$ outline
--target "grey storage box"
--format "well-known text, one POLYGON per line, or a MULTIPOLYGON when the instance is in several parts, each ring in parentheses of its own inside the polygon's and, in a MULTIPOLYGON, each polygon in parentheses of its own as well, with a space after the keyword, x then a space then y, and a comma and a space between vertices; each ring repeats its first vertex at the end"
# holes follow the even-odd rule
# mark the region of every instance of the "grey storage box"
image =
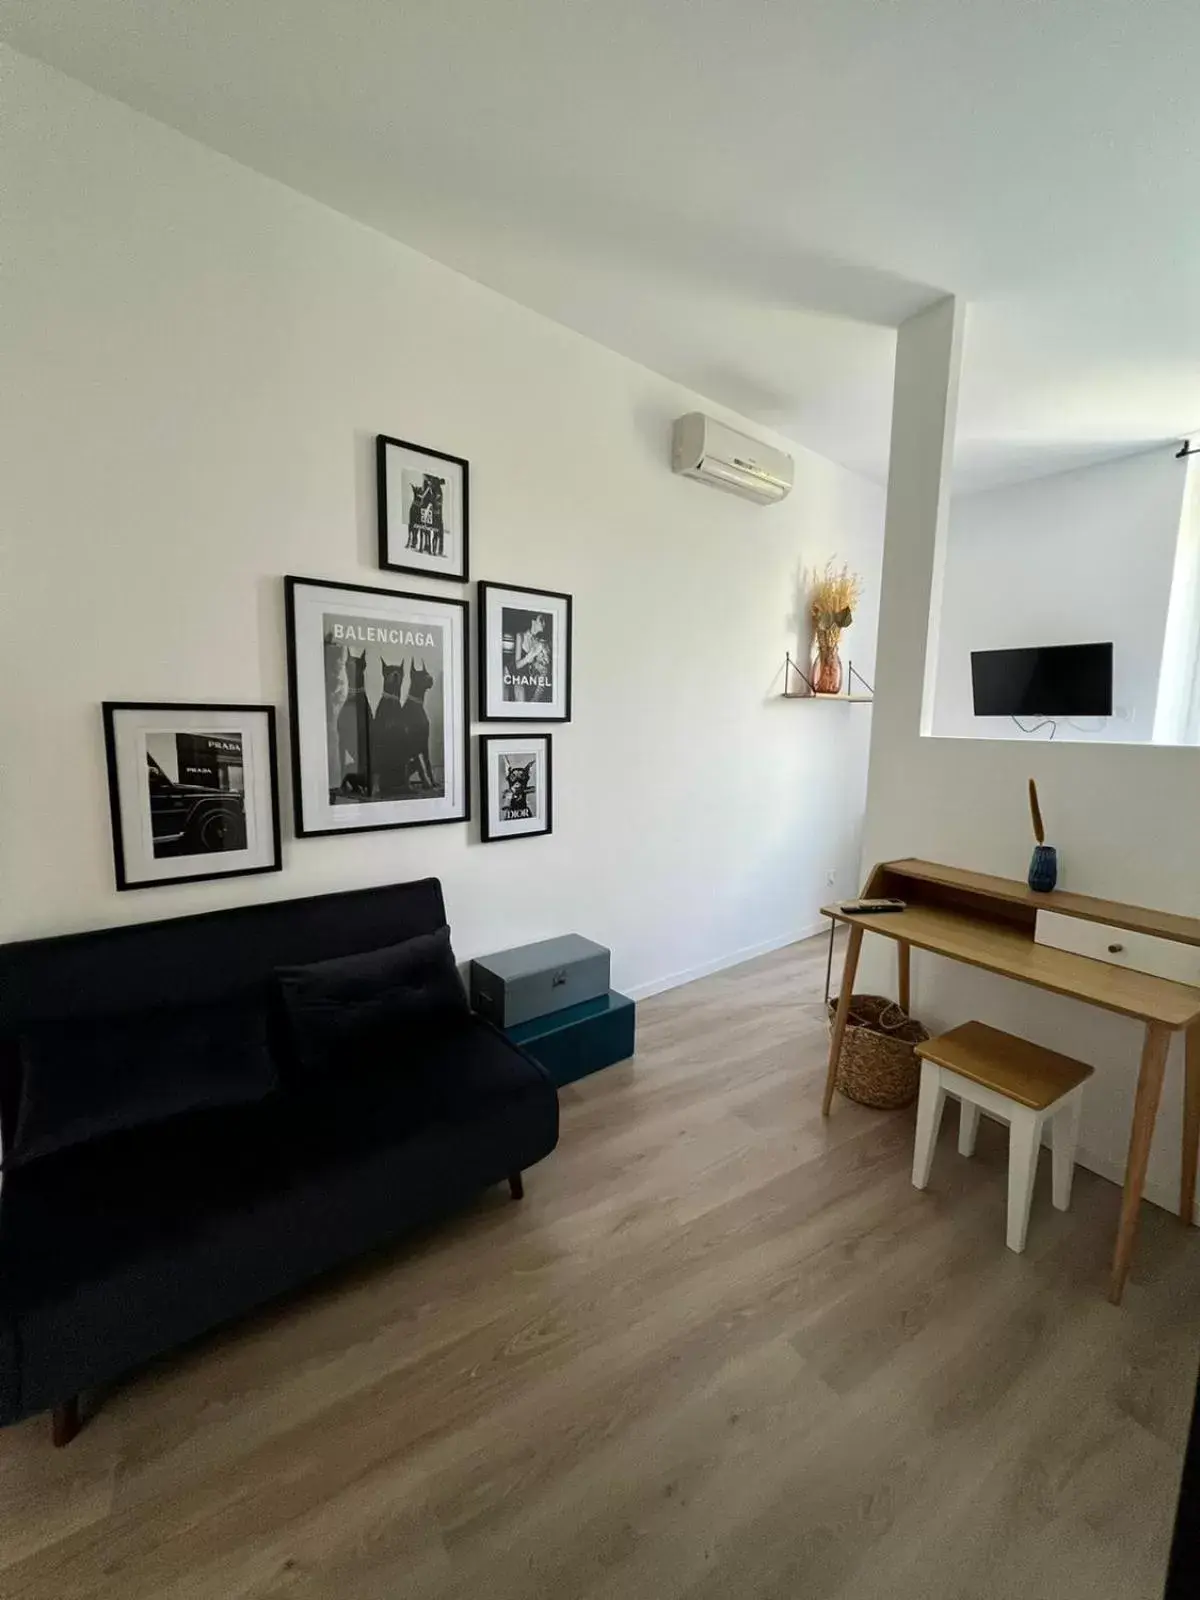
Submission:
POLYGON ((470 971, 470 1004, 477 1013, 503 1029, 606 995, 610 985, 610 952, 605 947, 573 933, 472 960, 470 971))

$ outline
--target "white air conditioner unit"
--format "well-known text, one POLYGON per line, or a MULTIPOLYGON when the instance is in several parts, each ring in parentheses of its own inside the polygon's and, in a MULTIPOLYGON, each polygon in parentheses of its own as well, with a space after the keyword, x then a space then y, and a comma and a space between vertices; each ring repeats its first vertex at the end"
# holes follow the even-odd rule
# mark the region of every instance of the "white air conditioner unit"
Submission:
POLYGON ((794 479, 793 457, 742 434, 700 413, 689 413, 674 423, 672 468, 675 473, 685 475, 762 504, 771 504, 782 500, 792 490, 794 479))

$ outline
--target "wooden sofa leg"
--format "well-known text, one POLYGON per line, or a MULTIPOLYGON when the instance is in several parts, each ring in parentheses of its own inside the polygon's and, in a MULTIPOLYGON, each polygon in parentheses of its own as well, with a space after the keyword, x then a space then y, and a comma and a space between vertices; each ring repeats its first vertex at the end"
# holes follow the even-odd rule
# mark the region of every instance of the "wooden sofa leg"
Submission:
POLYGON ((80 1430, 79 1397, 75 1396, 55 1407, 52 1413, 52 1442, 55 1447, 63 1447, 70 1443, 80 1430))
POLYGON ((511 1196, 513 1200, 520 1200, 524 1198, 524 1187, 522 1174, 519 1172, 510 1175, 508 1180, 510 1189, 511 1196))

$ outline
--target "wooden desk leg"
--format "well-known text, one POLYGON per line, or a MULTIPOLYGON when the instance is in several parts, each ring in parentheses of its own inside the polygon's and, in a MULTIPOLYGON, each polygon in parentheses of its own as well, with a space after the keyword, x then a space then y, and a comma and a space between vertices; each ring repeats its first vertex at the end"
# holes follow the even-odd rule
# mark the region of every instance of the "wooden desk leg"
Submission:
POLYGON ((832 1029, 828 1067, 821 1115, 828 1117, 830 1113, 834 1094, 837 1068, 864 931, 861 925, 851 924, 837 1007, 832 1029))
POLYGON ((905 941, 897 941, 898 980, 898 1004, 906 1014, 910 1014, 911 974, 911 946, 905 941))
POLYGON ((1194 1223, 1198 1160, 1200 1156, 1200 1024, 1194 1024, 1185 1034, 1185 1104, 1182 1153, 1180 1217, 1189 1226, 1194 1223))
POLYGON ((1109 1297, 1113 1304, 1120 1304, 1131 1263, 1142 1195, 1172 1030, 1161 1024, 1149 1023, 1146 1030, 1135 1100, 1120 1219, 1113 1263, 1109 1297))

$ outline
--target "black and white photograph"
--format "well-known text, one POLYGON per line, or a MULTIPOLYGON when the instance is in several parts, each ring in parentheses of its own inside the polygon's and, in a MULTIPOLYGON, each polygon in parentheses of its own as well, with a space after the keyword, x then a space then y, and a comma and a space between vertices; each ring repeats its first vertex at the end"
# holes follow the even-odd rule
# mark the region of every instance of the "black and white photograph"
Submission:
POLYGON ((286 585, 296 832, 305 835, 460 821, 469 817, 466 696, 466 602, 288 577, 286 585))
POLYGON ((119 890, 282 869, 276 772, 274 708, 267 706, 211 706, 106 702, 103 708, 115 869, 119 890))
POLYGON ((479 583, 480 719, 496 721, 569 721, 571 712, 571 650, 572 600, 570 595, 483 582, 479 583))
POLYGON ((381 568, 465 582, 469 575, 469 463, 464 459, 381 434, 376 439, 379 558, 381 568))
POLYGON ((481 794, 481 836, 484 843, 551 833, 552 829, 552 742, 549 733, 481 735, 479 739, 479 759, 481 794))

